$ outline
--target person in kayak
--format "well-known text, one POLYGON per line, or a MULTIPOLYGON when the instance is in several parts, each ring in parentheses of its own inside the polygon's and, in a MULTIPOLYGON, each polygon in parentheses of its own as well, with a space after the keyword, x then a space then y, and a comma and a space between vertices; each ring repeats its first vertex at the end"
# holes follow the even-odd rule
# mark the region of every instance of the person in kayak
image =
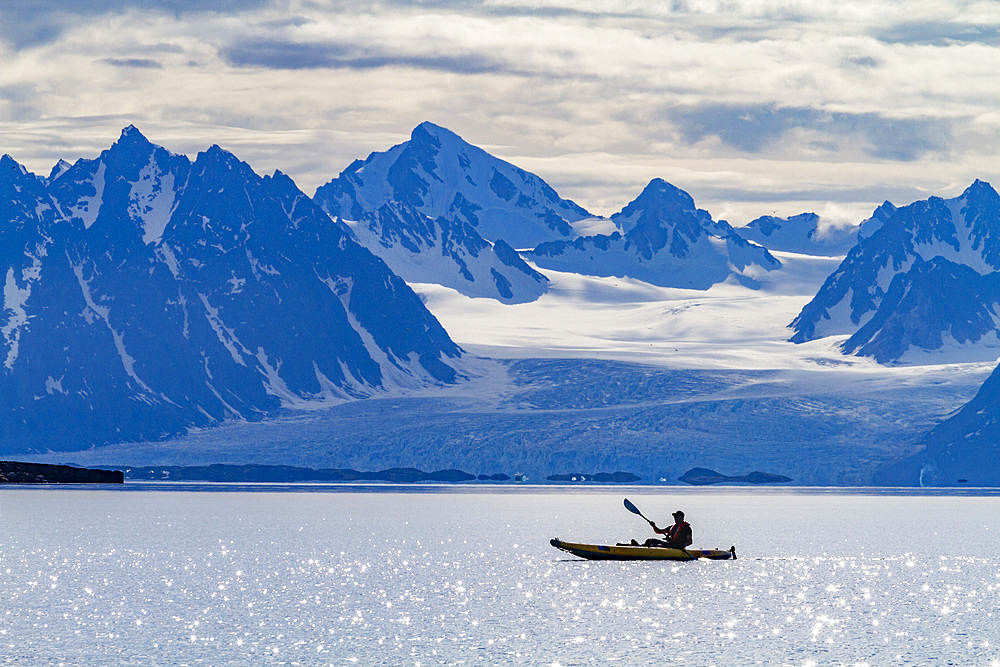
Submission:
MULTIPOLYGON (((656 533, 663 535, 665 539, 648 538, 642 546, 653 547, 662 547, 682 549, 693 544, 693 532, 691 526, 684 519, 684 511, 679 510, 672 513, 674 524, 664 529, 659 528, 652 520, 648 522, 656 533)), ((632 544, 638 546, 638 542, 633 539, 632 544)))

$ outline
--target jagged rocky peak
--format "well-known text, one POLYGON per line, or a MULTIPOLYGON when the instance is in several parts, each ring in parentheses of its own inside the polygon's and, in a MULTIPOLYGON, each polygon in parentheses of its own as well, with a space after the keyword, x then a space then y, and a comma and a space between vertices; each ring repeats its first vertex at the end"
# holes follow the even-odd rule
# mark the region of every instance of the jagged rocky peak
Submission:
POLYGON ((0 158, 0 167, 1 167, 7 170, 16 169, 23 171, 24 168, 15 160, 8 154, 4 153, 0 158))
POLYGON ((423 122, 414 129, 409 140, 382 152, 375 152, 363 161, 355 161, 336 178, 318 189, 314 198, 330 215, 355 220, 391 201, 402 202, 430 217, 464 222, 474 227, 485 240, 492 241, 502 238, 516 248, 532 247, 541 241, 574 237, 573 223, 593 216, 577 204, 562 198, 539 177, 498 158, 467 142, 455 133, 429 122, 423 122))
POLYGON ((696 224, 710 219, 710 215, 705 211, 697 209, 693 199, 688 193, 660 178, 655 178, 643 189, 640 195, 619 212, 610 217, 625 234, 641 224, 650 224, 661 225, 665 223, 675 223, 680 220, 690 220, 696 224))
MULTIPOLYGON (((46 191, 45 180, 30 172, 8 155, 0 156, 0 285, 4 286, 0 292, 0 379, 18 355, 22 338, 31 326, 35 325, 27 302, 33 287, 40 279, 43 260, 48 253, 54 234, 53 227, 60 218, 59 208, 46 191)), ((12 417, 3 413, 7 401, 0 381, 0 424, 12 417)))
POLYGON ((127 146, 131 145, 144 146, 153 146, 141 131, 132 124, 130 124, 123 128, 118 139, 112 146, 127 146))
POLYGON ((148 159, 150 155, 157 151, 168 153, 164 148, 155 145, 147 139, 143 133, 133 125, 129 125, 122 130, 118 139, 106 150, 102 153, 98 160, 109 164, 116 163, 123 165, 130 165, 143 159, 148 159))
POLYGON ((60 202, 72 222, 89 228, 95 224, 107 234, 120 234, 139 239, 144 243, 153 243, 161 236, 179 192, 186 181, 191 163, 186 156, 174 154, 152 143, 136 128, 131 125, 123 129, 118 139, 95 159, 80 159, 49 178, 49 190, 60 202), (123 201, 129 204, 123 208, 115 205, 123 201))
POLYGON ((51 182, 58 178, 71 168, 72 164, 61 158, 52 168, 47 179, 51 182))
POLYGON ((1000 197, 996 191, 989 182, 977 178, 963 193, 963 197, 967 199, 978 199, 983 198, 995 204, 1000 200, 1000 197))
POLYGON ((0 177, 9 182, 29 176, 33 176, 26 168, 7 154, 3 154, 0 158, 0 177))
POLYGON ((887 200, 874 210, 872 215, 861 223, 859 230, 859 239, 871 237, 896 211, 897 207, 887 200))
MULTIPOLYGON (((0 234, 11 225, 22 226, 26 224, 34 224, 43 219, 51 221, 54 215, 51 199, 45 191, 45 182, 11 157, 5 154, 0 159, 0 234)), ((6 252, 18 252, 20 250, 0 247, 0 257, 6 252)))
POLYGON ((790 325, 794 332, 791 340, 798 343, 833 335, 849 335, 842 351, 874 357, 882 362, 904 359, 909 352, 955 350, 965 358, 980 352, 995 359, 994 341, 1000 329, 995 322, 998 302, 994 277, 1000 266, 1000 197, 988 183, 977 180, 957 198, 932 197, 898 208, 885 202, 862 227, 859 242, 790 325))

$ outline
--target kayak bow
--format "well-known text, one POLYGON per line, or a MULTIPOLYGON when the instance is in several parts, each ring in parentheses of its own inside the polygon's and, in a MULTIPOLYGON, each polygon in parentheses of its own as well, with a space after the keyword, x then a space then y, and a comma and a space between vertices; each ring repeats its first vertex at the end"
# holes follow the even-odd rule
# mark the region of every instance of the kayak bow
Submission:
POLYGON ((673 548, 620 545, 611 546, 563 542, 555 538, 549 541, 552 546, 576 556, 590 560, 660 560, 685 561, 701 559, 718 560, 736 559, 735 547, 725 550, 680 549, 673 548))

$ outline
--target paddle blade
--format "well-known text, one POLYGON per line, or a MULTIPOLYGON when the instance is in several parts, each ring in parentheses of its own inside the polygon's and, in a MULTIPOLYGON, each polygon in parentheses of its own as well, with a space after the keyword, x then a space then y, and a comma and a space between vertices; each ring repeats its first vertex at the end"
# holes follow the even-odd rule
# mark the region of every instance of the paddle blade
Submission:
POLYGON ((626 498, 624 500, 624 505, 627 510, 641 517, 645 518, 636 506, 626 498))

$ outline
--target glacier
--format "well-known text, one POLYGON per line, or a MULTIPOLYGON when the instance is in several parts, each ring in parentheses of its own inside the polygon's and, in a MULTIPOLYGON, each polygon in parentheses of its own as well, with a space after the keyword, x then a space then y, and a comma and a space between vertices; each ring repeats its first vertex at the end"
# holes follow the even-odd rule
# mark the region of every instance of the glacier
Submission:
POLYGON ((867 358, 847 357, 825 340, 796 345, 784 340, 784 326, 838 259, 779 253, 784 268, 768 273, 767 282, 755 291, 738 284, 719 284, 706 291, 660 288, 640 281, 548 272, 553 286, 535 302, 514 305, 469 297, 434 283, 413 286, 470 358, 467 382, 306 411, 288 410, 265 422, 232 421, 215 428, 194 430, 165 442, 126 443, 48 457, 83 464, 143 465, 282 462, 310 467, 338 466, 377 470, 401 465, 429 469, 459 468, 476 474, 521 472, 538 481, 551 474, 582 470, 629 471, 651 484, 675 484, 684 471, 699 465, 729 472, 757 469, 791 476, 796 484, 867 485, 877 468, 912 454, 916 440, 974 394, 993 366, 982 363, 882 366, 867 358))

